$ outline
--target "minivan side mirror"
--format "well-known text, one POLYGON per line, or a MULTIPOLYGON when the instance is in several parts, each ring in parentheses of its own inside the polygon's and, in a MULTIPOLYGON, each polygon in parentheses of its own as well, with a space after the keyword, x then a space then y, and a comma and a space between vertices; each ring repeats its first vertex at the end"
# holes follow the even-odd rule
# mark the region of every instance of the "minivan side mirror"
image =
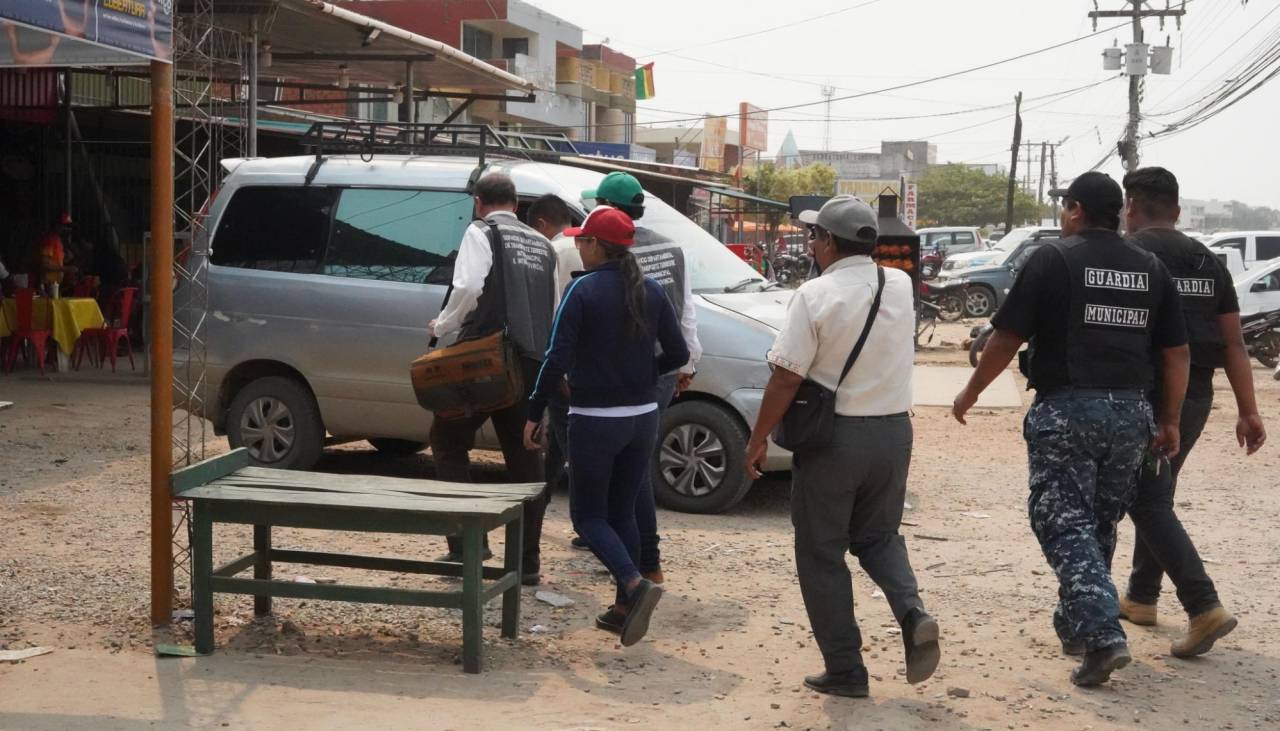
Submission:
POLYGON ((1250 292, 1263 292, 1267 291, 1267 283, 1264 279, 1253 283, 1250 289, 1250 292))

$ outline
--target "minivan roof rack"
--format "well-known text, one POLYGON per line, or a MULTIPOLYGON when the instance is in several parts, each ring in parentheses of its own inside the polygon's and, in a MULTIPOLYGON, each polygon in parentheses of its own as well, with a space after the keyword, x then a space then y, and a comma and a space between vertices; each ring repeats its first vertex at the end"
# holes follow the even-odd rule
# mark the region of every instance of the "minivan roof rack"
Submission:
POLYGON ((300 140, 307 152, 316 154, 316 161, 308 175, 308 183, 313 178, 326 155, 357 154, 370 160, 375 153, 421 155, 476 155, 481 169, 486 165, 486 155, 493 154, 556 162, 562 155, 580 154, 572 141, 565 134, 536 134, 513 130, 503 130, 480 124, 376 122, 359 121, 314 122, 300 140))

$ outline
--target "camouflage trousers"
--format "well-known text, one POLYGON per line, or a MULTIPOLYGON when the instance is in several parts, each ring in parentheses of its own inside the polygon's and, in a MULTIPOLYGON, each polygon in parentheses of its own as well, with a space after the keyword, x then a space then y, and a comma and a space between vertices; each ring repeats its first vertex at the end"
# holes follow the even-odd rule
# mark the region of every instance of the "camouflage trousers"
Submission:
POLYGON ((1038 399, 1024 419, 1024 436, 1028 445, 1030 494, 1027 502, 1031 526, 1059 583, 1059 602, 1054 614, 1054 627, 1063 642, 1082 642, 1090 652, 1127 641, 1119 622, 1118 596, 1109 571, 1117 539, 1117 526, 1134 499, 1137 478, 1154 431, 1153 413, 1147 401, 1098 398, 1038 399))

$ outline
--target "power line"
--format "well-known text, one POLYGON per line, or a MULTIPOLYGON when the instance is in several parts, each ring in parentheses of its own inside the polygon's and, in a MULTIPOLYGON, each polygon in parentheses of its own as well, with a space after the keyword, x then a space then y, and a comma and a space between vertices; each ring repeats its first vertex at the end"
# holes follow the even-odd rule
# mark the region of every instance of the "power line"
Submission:
POLYGON ((882 2, 884 0, 869 0, 860 4, 770 27, 759 30, 673 49, 653 53, 640 57, 644 59, 650 59, 665 55, 673 55, 681 51, 729 42, 766 34, 785 29, 836 16, 882 2))

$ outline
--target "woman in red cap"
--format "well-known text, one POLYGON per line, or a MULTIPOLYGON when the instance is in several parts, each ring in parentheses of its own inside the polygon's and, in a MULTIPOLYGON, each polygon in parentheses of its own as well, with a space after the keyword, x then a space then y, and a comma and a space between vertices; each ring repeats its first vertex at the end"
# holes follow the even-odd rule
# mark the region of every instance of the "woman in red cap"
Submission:
POLYGON ((618 587, 614 606, 597 617, 597 627, 620 634, 625 647, 637 643, 645 634, 663 588, 643 578, 639 570, 639 536, 634 507, 657 437, 657 385, 660 374, 673 372, 688 361, 689 355, 678 317, 659 283, 644 277, 630 249, 636 232, 631 218, 617 209, 602 206, 594 209, 581 226, 564 232, 574 239, 586 271, 575 273, 556 314, 547 354, 530 400, 530 418, 524 434, 529 448, 541 446, 542 417, 550 394, 563 388, 567 377, 569 412, 570 511, 574 527, 613 576, 618 587))

